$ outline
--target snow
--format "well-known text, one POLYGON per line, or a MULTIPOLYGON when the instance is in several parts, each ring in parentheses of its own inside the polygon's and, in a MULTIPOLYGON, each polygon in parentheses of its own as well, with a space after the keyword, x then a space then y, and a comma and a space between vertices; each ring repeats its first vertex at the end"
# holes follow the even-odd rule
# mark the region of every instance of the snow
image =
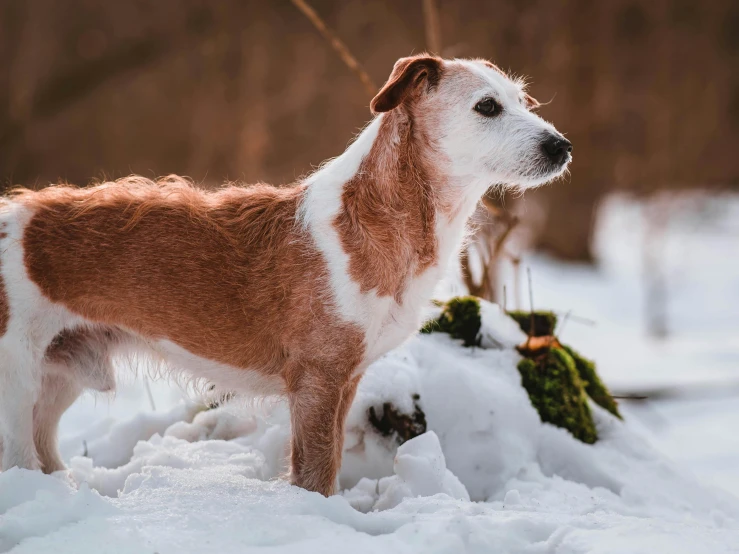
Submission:
POLYGON ((483 348, 495 348, 499 349, 506 348, 510 349, 521 344, 526 340, 526 336, 512 319, 505 314, 499 305, 488 302, 482 302, 480 306, 481 317, 480 344, 483 348))
MULTIPOLYGON (((403 443, 397 450, 393 465, 394 475, 382 478, 376 482, 377 498, 372 506, 373 510, 385 510, 396 507, 406 498, 427 497, 442 494, 454 499, 469 501, 470 497, 465 487, 455 475, 447 469, 444 455, 437 435, 432 430, 403 443)), ((359 486, 362 496, 362 504, 353 506, 358 510, 365 511, 367 493, 372 490, 373 482, 363 477, 359 486)), ((353 489, 345 494, 350 499, 353 495, 353 489)))
MULTIPOLYGON (((627 418, 622 422, 596 406, 592 407, 600 440, 594 445, 581 444, 564 430, 541 422, 520 383, 514 346, 523 336, 495 305, 482 304, 484 348, 465 348, 445 334, 418 335, 374 364, 366 374, 348 418, 340 494, 327 498, 289 485, 283 478, 290 423, 285 403, 273 398, 257 404, 236 401, 211 409, 183 398, 182 391, 165 383, 151 383, 156 410, 152 410, 141 383, 124 382, 114 400, 86 395, 63 417, 61 448, 70 469, 52 476, 16 469, 0 473, 0 552, 63 553, 314 552, 551 553, 739 553, 739 500, 725 489, 739 482, 736 439, 727 440, 739 419, 731 400, 660 403, 650 408, 621 404, 627 418), (429 431, 399 446, 394 436, 382 437, 367 421, 368 408, 381 409, 386 401, 410 415, 418 404, 425 413, 429 431), (666 436, 644 415, 654 412, 672 423, 666 436), (726 460, 715 474, 715 460, 726 460)), ((596 360, 608 385, 622 388, 730 377, 739 347, 731 335, 739 316, 724 313, 738 293, 730 288, 739 275, 725 249, 734 244, 723 226, 739 204, 723 201, 725 218, 714 218, 710 232, 719 237, 717 248, 705 248, 706 229, 677 225, 665 233, 665 241, 684 239, 682 255, 669 262, 680 266, 679 285, 692 301, 671 293, 670 338, 658 342, 644 337, 641 322, 638 254, 629 257, 638 244, 633 203, 611 204, 599 238, 600 252, 610 251, 598 270, 564 266, 540 257, 530 257, 537 305, 597 320, 596 328, 568 322, 562 338, 596 360), (705 263, 723 263, 716 284, 706 288, 706 276, 691 274, 684 257, 699 256, 705 263), (700 253, 690 253, 690 244, 700 245, 700 253)), ((666 281, 674 291, 678 277, 666 281)))
MULTIPOLYGON (((646 203, 615 195, 602 207, 595 244, 598 258, 596 267, 562 264, 538 255, 525 255, 521 266, 531 268, 535 306, 556 310, 562 316, 568 312, 595 323, 586 326, 572 317, 562 330, 562 340, 597 361, 599 373, 613 390, 626 392, 678 386, 685 390, 686 396, 654 402, 625 402, 620 405, 630 425, 648 437, 650 444, 699 476, 701 480, 739 495, 739 382, 739 256, 739 194, 714 195, 689 194, 658 198, 646 203), (644 220, 653 213, 655 203, 669 213, 665 228, 653 238, 666 294, 668 336, 661 339, 648 336, 646 322, 646 307, 649 294, 645 286, 644 250, 648 233, 644 220)), ((506 279, 511 304, 512 271, 506 279)), ((527 287, 523 284, 524 307, 528 306, 527 287)))

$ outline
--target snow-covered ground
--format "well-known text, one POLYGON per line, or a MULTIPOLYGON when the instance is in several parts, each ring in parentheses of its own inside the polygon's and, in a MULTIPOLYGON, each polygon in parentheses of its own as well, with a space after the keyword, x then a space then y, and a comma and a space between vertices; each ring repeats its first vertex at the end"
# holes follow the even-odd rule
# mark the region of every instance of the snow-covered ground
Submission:
MULTIPOLYGON (((182 392, 167 383, 152 383, 155 412, 140 382, 124 382, 114 400, 85 396, 62 419, 62 451, 70 466, 69 474, 50 476, 15 469, 0 473, 0 552, 159 552, 405 552, 648 553, 739 552, 739 500, 725 489, 739 492, 739 441, 731 431, 739 421, 738 398, 623 404, 625 423, 594 407, 600 439, 593 447, 580 443, 563 430, 541 423, 520 384, 514 349, 518 330, 492 308, 485 311, 486 330, 507 346, 504 350, 463 348, 443 334, 418 336, 374 365, 364 379, 349 417, 340 494, 329 499, 292 487, 280 478, 289 431, 286 406, 270 400, 258 405, 233 404, 206 411, 182 400, 182 392), (397 452, 394 438, 381 436, 367 423, 367 409, 387 401, 411 413, 416 393, 431 431, 404 444, 397 452)), ((669 314, 669 337, 657 342, 644 334, 640 206, 615 200, 606 209, 598 237, 599 269, 565 266, 536 256, 525 259, 533 272, 535 304, 596 321, 594 328, 570 320, 563 330, 563 339, 596 360, 604 380, 617 391, 705 381, 730 382, 739 363, 739 282, 739 264, 732 256, 739 246, 739 199, 727 198, 709 203, 710 217, 696 219, 694 205, 678 206, 663 239, 669 314)))
POLYGON ((601 215, 595 246, 600 258, 596 268, 563 264, 538 256, 528 256, 522 264, 531 266, 535 305, 591 319, 595 325, 584 325, 571 318, 562 330, 563 340, 597 361, 600 374, 613 390, 627 392, 679 386, 678 398, 644 403, 626 402, 621 405, 630 425, 646 433, 652 444, 705 481, 739 494, 739 376, 739 195, 707 196, 689 195, 657 199, 658 209, 667 210, 666 225, 651 239, 666 294, 668 336, 662 339, 648 337, 647 329, 644 249, 648 234, 644 221, 655 215, 655 207, 615 197, 606 204, 601 215))

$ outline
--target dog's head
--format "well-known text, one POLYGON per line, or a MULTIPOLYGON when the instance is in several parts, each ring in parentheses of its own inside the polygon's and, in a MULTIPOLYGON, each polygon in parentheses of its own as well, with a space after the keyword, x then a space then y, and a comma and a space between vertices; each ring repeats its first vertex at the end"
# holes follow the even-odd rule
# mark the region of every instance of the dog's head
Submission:
POLYGON ((550 124, 531 111, 540 104, 526 93, 523 83, 512 79, 490 62, 479 60, 444 60, 434 56, 421 55, 399 59, 387 82, 373 100, 370 106, 375 114, 397 109, 406 110, 412 122, 447 165, 446 170, 451 176, 486 186, 497 185, 517 186, 523 189, 538 186, 563 174, 571 160, 572 144, 550 124))

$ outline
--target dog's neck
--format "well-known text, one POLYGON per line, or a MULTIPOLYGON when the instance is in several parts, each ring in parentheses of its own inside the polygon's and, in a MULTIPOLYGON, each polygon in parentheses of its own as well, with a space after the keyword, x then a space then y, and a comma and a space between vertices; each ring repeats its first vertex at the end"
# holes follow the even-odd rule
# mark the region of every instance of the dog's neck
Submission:
POLYGON ((443 171, 443 157, 433 150, 433 142, 404 110, 393 110, 374 119, 341 156, 333 160, 307 179, 308 188, 301 212, 303 220, 309 228, 334 275, 345 274, 364 294, 372 291, 379 297, 391 297, 400 303, 410 282, 431 268, 444 269, 458 250, 465 232, 465 225, 479 198, 466 199, 464 194, 453 196, 464 188, 455 188, 443 171))

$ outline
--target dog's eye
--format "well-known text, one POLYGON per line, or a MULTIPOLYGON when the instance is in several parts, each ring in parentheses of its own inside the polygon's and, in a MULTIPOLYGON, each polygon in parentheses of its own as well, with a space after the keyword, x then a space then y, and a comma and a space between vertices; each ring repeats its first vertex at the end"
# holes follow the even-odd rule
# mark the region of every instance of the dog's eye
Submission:
POLYGON ((490 117, 496 115, 500 112, 500 108, 496 102, 491 98, 487 98, 482 100, 476 104, 474 110, 479 113, 485 116, 490 117))

